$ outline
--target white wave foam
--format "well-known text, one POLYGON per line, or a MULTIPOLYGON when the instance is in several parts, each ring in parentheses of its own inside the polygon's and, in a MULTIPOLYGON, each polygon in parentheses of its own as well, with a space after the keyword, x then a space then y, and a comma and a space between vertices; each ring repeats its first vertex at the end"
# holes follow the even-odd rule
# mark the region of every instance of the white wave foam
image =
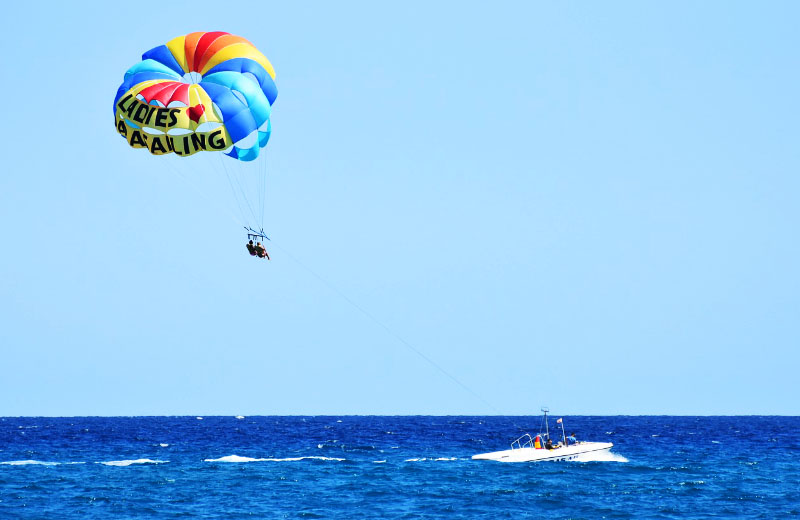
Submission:
POLYGON ((236 455, 230 455, 214 459, 204 459, 205 462, 225 462, 232 463, 255 462, 292 462, 306 460, 344 461, 347 459, 318 456, 291 457, 287 458, 258 458, 244 457, 236 455))
POLYGON ((386 463, 386 460, 375 460, 377 461, 373 461, 373 463, 379 464, 382 463, 386 463))
POLYGON ((214 459, 204 459, 205 462, 250 462, 263 461, 267 459, 244 457, 236 455, 230 455, 214 459))
POLYGON ((170 445, 167 443, 160 443, 159 446, 162 447, 167 447, 170 445))
POLYGON ((0 465, 11 465, 15 466, 20 465, 35 465, 54 466, 62 464, 58 462, 49 462, 33 460, 20 460, 18 461, 12 461, 0 462, 0 465))
POLYGON ((623 456, 609 451, 603 452, 592 452, 578 455, 578 457, 573 461, 580 462, 617 462, 626 463, 630 461, 623 456))
POLYGON ((170 462, 166 461, 147 459, 137 459, 135 460, 127 460, 111 461, 99 462, 99 464, 109 466, 124 467, 136 464, 161 464, 170 462))
POLYGON ((429 458, 423 457, 421 458, 416 458, 406 459, 405 462, 412 462, 433 461, 451 461, 458 460, 457 457, 451 457, 429 458))
POLYGON ((427 458, 413 458, 409 459, 406 459, 405 462, 418 462, 427 460, 427 458))
POLYGON ((328 457, 320 456, 307 456, 303 457, 281 458, 275 458, 267 459, 265 460, 278 462, 287 461, 296 461, 313 459, 314 460, 337 461, 344 461, 347 459, 341 458, 328 457))

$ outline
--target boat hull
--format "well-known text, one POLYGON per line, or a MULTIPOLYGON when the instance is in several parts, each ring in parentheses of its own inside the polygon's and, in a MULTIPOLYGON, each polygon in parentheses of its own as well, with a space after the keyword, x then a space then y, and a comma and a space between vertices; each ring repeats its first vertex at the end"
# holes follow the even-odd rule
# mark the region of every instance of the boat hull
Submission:
POLYGON ((613 447, 613 443, 593 442, 581 442, 574 445, 556 448, 551 450, 545 449, 536 449, 532 447, 527 447, 480 454, 472 456, 472 460, 491 460, 503 462, 523 462, 546 461, 556 461, 579 460, 584 457, 589 457, 608 451, 613 447))

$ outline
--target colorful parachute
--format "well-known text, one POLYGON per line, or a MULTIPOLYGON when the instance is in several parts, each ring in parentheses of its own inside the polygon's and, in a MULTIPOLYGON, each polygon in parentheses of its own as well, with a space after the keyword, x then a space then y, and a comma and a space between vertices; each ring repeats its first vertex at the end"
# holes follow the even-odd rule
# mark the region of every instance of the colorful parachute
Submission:
POLYGON ((171 153, 185 157, 201 151, 218 151, 242 161, 252 161, 267 143, 271 132, 270 112, 277 95, 274 69, 266 57, 244 38, 221 32, 197 32, 176 38, 143 54, 142 60, 128 70, 114 100, 115 126, 133 148, 145 148, 155 155, 171 153))

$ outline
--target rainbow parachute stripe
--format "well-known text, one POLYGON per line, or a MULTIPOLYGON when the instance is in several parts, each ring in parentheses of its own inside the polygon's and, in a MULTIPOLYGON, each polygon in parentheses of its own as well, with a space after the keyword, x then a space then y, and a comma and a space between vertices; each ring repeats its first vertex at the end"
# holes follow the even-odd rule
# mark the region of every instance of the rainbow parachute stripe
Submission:
MULTIPOLYGON (((271 107, 277 96, 273 67, 266 57, 244 38, 224 32, 196 32, 175 38, 166 44, 154 48, 142 54, 142 60, 128 70, 114 100, 115 115, 118 103, 125 95, 132 94, 142 101, 160 107, 189 107, 193 123, 186 130, 193 130, 202 123, 221 123, 234 146, 226 154, 238 160, 248 161, 257 158, 260 149, 266 145, 271 132, 270 116, 271 107)), ((139 127, 127 121, 134 129, 139 127)))

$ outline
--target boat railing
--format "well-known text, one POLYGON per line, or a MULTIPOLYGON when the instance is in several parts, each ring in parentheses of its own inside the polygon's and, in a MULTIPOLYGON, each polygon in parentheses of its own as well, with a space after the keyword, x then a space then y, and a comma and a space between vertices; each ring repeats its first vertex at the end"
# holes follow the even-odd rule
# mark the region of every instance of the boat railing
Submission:
POLYGON ((511 449, 519 449, 527 447, 531 448, 534 447, 534 443, 533 439, 530 434, 527 433, 522 436, 511 443, 511 449))

